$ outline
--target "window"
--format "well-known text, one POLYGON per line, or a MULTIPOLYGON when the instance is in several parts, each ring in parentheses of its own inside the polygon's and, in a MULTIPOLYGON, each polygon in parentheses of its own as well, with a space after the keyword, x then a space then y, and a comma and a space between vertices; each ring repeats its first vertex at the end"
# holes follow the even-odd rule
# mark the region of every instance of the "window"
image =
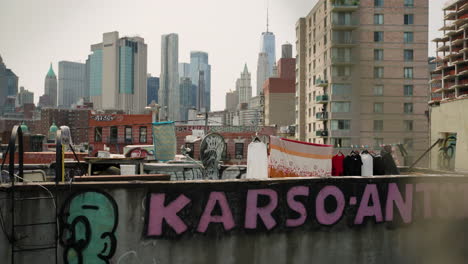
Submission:
POLYGON ((384 139, 382 138, 374 138, 374 148, 379 148, 384 145, 384 139))
POLYGON ((404 113, 409 114, 413 113, 413 103, 404 103, 404 113))
POLYGON ((132 141, 132 127, 128 126, 126 126, 125 129, 125 143, 130 143, 131 145, 132 141))
POLYGON ((311 93, 309 93, 308 96, 308 101, 311 102, 312 98, 311 93))
POLYGON ((350 84, 332 84, 332 94, 337 95, 350 95, 352 90, 352 88, 350 84))
POLYGON ((373 94, 376 96, 383 96, 383 94, 384 86, 382 85, 375 85, 374 88, 373 94))
POLYGON ((378 79, 383 78, 384 74, 384 68, 382 67, 374 67, 374 78, 378 79))
POLYGON ((118 127, 114 126, 113 126, 111 127, 110 128, 110 143, 117 143, 118 141, 118 127))
POLYGON ((316 52, 316 45, 314 43, 313 48, 313 54, 317 53, 316 52))
MULTIPOLYGON (((325 17, 324 20, 324 28, 328 27, 327 26, 327 17, 325 17)), ((326 43, 326 35, 325 37, 325 45, 326 43)))
POLYGON ((331 129, 336 131, 337 130, 350 130, 350 120, 332 120, 331 125, 331 129))
POLYGON ((350 138, 333 138, 331 139, 331 143, 335 148, 339 148, 348 147, 351 145, 351 141, 350 138))
POLYGON ((308 125, 308 132, 310 133, 312 131, 312 127, 310 123, 308 125))
POLYGON ((345 113, 350 112, 350 102, 332 102, 331 107, 331 112, 338 113, 345 113))
POLYGON ((311 117, 311 108, 309 108, 308 111, 308 116, 311 117))
POLYGON ((374 42, 382 42, 384 38, 384 32, 374 32, 374 42))
POLYGON ((383 131, 383 120, 374 120, 374 131, 383 131))
POLYGON ((412 32, 404 32, 404 42, 407 43, 413 43, 414 41, 414 33, 412 32))
POLYGON ((413 85, 404 85, 404 96, 413 96, 413 85))
POLYGON ((147 143, 147 127, 140 127, 139 130, 139 138, 140 143, 147 143))
POLYGON ((377 7, 383 7, 384 1, 385 0, 374 0, 374 6, 377 7))
POLYGON ((414 51, 411 49, 405 49, 404 52, 404 60, 407 61, 413 61, 414 57, 414 51))
POLYGON ((374 14, 374 24, 379 25, 385 24, 384 23, 384 15, 382 14, 374 14))
POLYGON ((350 74, 351 68, 348 66, 333 66, 332 71, 332 75, 338 77, 342 77, 351 75, 350 74))
POLYGON ((404 6, 407 7, 414 7, 414 0, 404 0, 404 6))
POLYGON ((94 132, 95 133, 94 140, 96 142, 102 142, 102 127, 95 127, 94 132))
POLYGON ((374 113, 383 113, 383 105, 385 104, 381 103, 374 103, 374 113))
POLYGON ((235 143, 235 159, 241 160, 242 158, 243 160, 244 152, 244 143, 235 143))
POLYGON ((405 138, 403 144, 404 142, 404 146, 409 150, 412 150, 413 148, 413 139, 409 138, 405 138))
POLYGON ((407 79, 412 79, 413 77, 413 68, 411 67, 405 67, 404 70, 404 78, 407 79))
POLYGON ((405 14, 404 17, 404 24, 407 25, 413 25, 414 23, 414 15, 412 14, 405 14))
POLYGON ((413 131, 413 120, 405 120, 403 122, 405 132, 406 131, 413 131))
POLYGON ((382 61, 384 58, 384 53, 383 49, 374 49, 374 60, 377 61, 382 61))

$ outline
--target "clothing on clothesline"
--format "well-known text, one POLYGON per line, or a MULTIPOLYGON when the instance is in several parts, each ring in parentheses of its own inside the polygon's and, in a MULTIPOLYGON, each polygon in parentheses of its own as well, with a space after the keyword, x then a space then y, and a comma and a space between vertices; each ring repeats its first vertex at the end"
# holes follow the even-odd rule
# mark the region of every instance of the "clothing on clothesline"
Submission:
POLYGON ((368 176, 373 176, 373 157, 367 152, 368 153, 363 152, 360 156, 362 161, 361 174, 361 176, 370 177, 368 176))
POLYGON ((343 176, 344 174, 344 162, 345 156, 341 153, 340 153, 332 157, 332 176, 343 176))
POLYGON ((373 158, 373 174, 376 175, 385 175, 385 168, 383 159, 381 155, 375 155, 373 158))
POLYGON ((314 144, 275 137, 271 136, 270 139, 269 175, 270 178, 285 177, 327 177, 331 176, 332 166, 333 146, 329 145, 314 144))
POLYGON ((268 162, 267 149, 266 145, 262 142, 253 142, 248 145, 247 166, 247 172, 246 179, 261 179, 268 178, 268 162))
POLYGON ((360 155, 356 153, 355 153, 348 155, 344 160, 344 175, 347 176, 361 176, 361 168, 363 163, 362 162, 360 155))

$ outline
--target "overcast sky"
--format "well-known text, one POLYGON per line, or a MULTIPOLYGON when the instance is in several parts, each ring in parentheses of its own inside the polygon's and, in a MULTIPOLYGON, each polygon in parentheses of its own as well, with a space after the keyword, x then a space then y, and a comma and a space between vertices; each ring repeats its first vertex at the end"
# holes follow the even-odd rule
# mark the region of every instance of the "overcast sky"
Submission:
MULTIPOLYGON (((173 0, 169 1, 157 0, 78 0, 0 0, 0 54, 7 66, 19 76, 19 85, 34 92, 36 103, 44 91, 44 78, 52 61, 56 75, 58 62, 64 60, 84 62, 90 52, 90 44, 102 42, 102 32, 119 31, 120 35, 140 35, 148 45, 148 72, 155 76, 160 76, 160 39, 162 34, 179 33, 179 62, 189 62, 189 55, 191 50, 201 50, 209 53, 209 60, 212 67, 212 110, 224 110, 226 92, 235 88, 235 83, 246 62, 252 74, 253 94, 256 90, 256 65, 260 42, 260 35, 266 28, 266 0, 239 0, 235 1, 217 0, 173 0)), ((317 0, 270 0, 270 30, 276 34, 277 58, 279 58, 281 44, 286 42, 295 43, 295 24, 299 17, 305 16, 317 0)), ((433 39, 439 35, 437 31, 442 25, 442 15, 441 8, 445 0, 428 0, 430 4, 430 15, 429 40, 433 39)), ((434 55, 434 46, 431 42, 429 55, 434 55)))

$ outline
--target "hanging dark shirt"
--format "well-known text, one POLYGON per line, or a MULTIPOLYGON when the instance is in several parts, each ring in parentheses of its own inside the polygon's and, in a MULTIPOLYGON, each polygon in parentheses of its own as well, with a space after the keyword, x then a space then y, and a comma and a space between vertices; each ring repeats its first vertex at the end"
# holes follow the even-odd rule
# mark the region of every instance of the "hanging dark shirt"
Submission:
POLYGON ((383 157, 384 169, 384 175, 399 175, 400 173, 392 156, 391 153, 384 150, 382 150, 381 153, 382 159, 383 157))
POLYGON ((360 155, 348 155, 344 160, 344 175, 347 176, 361 176, 361 167, 363 163, 362 162, 360 155))
POLYGON ((382 156, 378 155, 376 156, 374 156, 373 165, 374 176, 375 175, 385 175, 385 169, 384 162, 382 156))

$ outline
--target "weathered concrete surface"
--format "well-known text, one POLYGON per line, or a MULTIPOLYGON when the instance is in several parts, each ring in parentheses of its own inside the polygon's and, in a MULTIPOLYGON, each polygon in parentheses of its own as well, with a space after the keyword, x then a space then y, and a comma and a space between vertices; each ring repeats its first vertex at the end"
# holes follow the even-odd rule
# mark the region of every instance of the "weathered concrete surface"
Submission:
MULTIPOLYGON (((68 199, 76 203, 87 200, 88 204, 99 199, 101 205, 106 202, 105 196, 85 196, 94 191, 107 194, 109 199, 114 201, 118 211, 118 223, 115 233, 115 250, 108 263, 307 263, 465 263, 468 258, 468 222, 466 212, 468 208, 468 178, 452 176, 439 177, 413 177, 304 179, 264 181, 244 181, 193 183, 182 182, 98 184, 77 183, 71 186, 59 186, 59 209, 67 208, 68 199), (152 193, 167 193, 166 206, 181 194, 191 199, 190 204, 178 213, 188 227, 187 231, 177 236, 168 224, 163 224, 163 234, 159 237, 147 237, 148 209, 147 197, 152 193), (269 231, 257 217, 258 229, 245 229, 244 222, 246 215, 246 194, 253 189, 272 189, 278 194, 278 205, 272 215, 278 224, 269 231), (318 223, 317 194, 326 186, 337 186, 343 193, 346 201, 357 196, 357 206, 346 204, 339 222, 329 226, 318 223), (212 191, 225 192, 236 226, 231 230, 225 231, 222 224, 211 224, 205 233, 196 231, 209 196, 212 191), (286 219, 297 218, 298 214, 291 213, 285 196, 290 187, 305 186, 311 191, 308 199, 295 198, 306 206, 308 215, 306 222, 301 226, 294 228, 286 227, 286 219), (407 201, 405 186, 414 186, 410 223, 404 223, 397 207, 393 205, 394 211, 393 218, 388 218, 386 206, 390 191, 389 184, 398 184, 403 200, 407 201), (376 217, 367 217, 362 224, 355 224, 356 215, 360 209, 366 187, 376 185, 383 214, 383 221, 378 221, 376 217), (421 183, 430 184, 438 188, 428 194, 432 216, 425 219, 424 194, 416 191, 416 186, 421 183)), ((16 208, 21 223, 50 221, 55 209, 49 200, 24 202, 16 208)), ((44 245, 53 240, 54 229, 50 227, 25 228, 17 233, 21 245, 44 245)), ((14 263, 52 263, 54 255, 53 251, 18 253, 14 263)), ((10 262, 10 246, 4 235, 0 233, 0 258, 4 264, 10 262)), ((37 187, 23 186, 18 189, 20 196, 46 196, 46 192, 37 187)), ((0 200, 0 205, 8 234, 10 231, 9 200, 0 200)), ((110 221, 92 227, 93 236, 112 225, 110 221)), ((88 257, 82 263, 107 263, 102 259, 92 259, 92 254, 84 251, 88 257)), ((335 209, 334 202, 326 201, 324 206, 329 214, 335 209)), ((60 263, 66 263, 63 258, 64 246, 58 249, 60 263)), ((99 219, 83 212, 91 224, 99 219)), ((259 199, 258 207, 264 206, 269 201, 259 199)), ((219 209, 213 209, 213 215, 219 215, 219 209)), ((107 219, 108 215, 100 215, 100 219, 107 219)), ((67 209, 72 216, 76 211, 67 209)), ((94 241, 92 245, 99 246, 99 242, 94 241)), ((77 238, 84 235, 77 231, 77 238)), ((112 246, 110 241, 105 252, 112 246)), ((46 186, 53 191, 54 186, 46 186)), ((5 198, 6 192, 0 192, 5 198)))

